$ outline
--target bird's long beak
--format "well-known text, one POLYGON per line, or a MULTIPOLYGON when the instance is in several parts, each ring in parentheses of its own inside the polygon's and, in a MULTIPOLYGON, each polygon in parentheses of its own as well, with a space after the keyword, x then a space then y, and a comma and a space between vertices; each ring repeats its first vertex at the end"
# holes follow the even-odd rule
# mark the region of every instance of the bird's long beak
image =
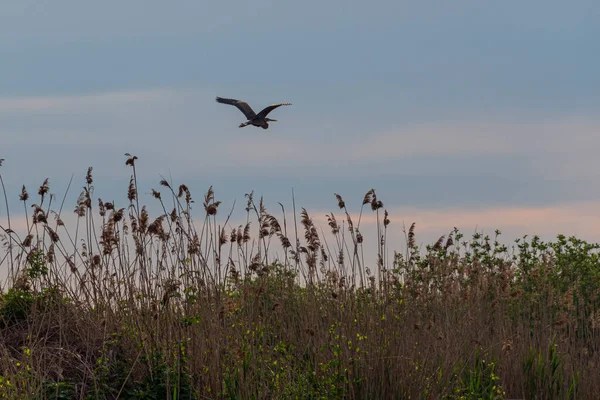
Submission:
POLYGON ((271 122, 277 122, 277 120, 267 118, 266 121, 271 122))

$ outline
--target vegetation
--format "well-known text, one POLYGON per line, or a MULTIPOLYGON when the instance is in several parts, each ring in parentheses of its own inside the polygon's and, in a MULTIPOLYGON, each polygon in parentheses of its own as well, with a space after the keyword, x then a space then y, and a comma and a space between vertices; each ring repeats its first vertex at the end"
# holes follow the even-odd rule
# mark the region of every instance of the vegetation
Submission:
POLYGON ((456 229, 425 249, 416 246, 414 223, 407 231, 407 247, 389 257, 386 233, 390 220, 374 190, 366 192, 358 219, 354 221, 341 196, 335 194, 343 223, 332 212, 328 217, 330 233, 321 233, 305 209, 277 218, 247 194, 246 225, 231 228, 228 217, 219 223, 220 209, 211 187, 204 197, 202 221, 192 219, 193 198, 187 186, 160 181, 162 192, 152 189, 152 195, 163 212, 155 218, 139 203, 135 157, 126 155, 132 174, 125 205, 95 199, 91 167, 75 208, 78 223, 69 230, 61 220, 63 205, 54 210, 47 180, 40 186, 36 203, 32 205, 25 186, 20 195, 27 217, 27 232, 18 233, 10 225, 1 227, 0 269, 9 274, 0 298, 0 399, 198 399, 220 398, 327 399, 535 399, 596 398, 600 384, 600 266, 598 245, 559 235, 553 243, 524 237, 509 247, 500 244, 498 231, 493 238, 477 234, 467 239, 456 229), (360 219, 364 212, 377 216, 377 259, 365 261, 360 219))

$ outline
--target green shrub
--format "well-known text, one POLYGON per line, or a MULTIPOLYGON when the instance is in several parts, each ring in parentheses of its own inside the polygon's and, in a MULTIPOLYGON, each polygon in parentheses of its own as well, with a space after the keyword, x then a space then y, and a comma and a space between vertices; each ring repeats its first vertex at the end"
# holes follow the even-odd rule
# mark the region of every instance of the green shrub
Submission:
POLYGON ((474 360, 470 363, 464 363, 456 367, 452 394, 447 397, 448 399, 467 400, 473 399, 492 400, 499 400, 505 398, 505 394, 502 388, 500 377, 496 374, 497 362, 493 360, 486 361, 485 358, 481 358, 478 349, 476 349, 474 360))

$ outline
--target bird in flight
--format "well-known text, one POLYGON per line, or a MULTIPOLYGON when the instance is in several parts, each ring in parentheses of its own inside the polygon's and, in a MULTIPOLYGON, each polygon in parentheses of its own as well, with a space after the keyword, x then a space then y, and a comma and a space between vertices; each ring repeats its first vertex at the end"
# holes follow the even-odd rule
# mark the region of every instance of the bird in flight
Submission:
POLYGON ((278 120, 267 118, 268 113, 281 106, 291 105, 291 103, 280 103, 271 105, 265 108, 257 114, 252 109, 247 102, 239 100, 216 97, 216 101, 219 103, 232 105, 238 108, 246 117, 247 121, 239 125, 240 128, 250 125, 253 125, 257 127, 261 127, 267 130, 269 126, 268 122, 275 122, 278 120))

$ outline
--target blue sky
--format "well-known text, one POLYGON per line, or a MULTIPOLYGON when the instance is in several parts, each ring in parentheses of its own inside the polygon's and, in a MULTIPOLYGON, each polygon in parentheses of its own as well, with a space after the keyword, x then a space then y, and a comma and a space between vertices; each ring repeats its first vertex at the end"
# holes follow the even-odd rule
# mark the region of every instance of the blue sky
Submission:
MULTIPOLYGON (((456 225, 466 230, 502 228, 512 235, 540 233, 550 237, 561 232, 600 241, 599 214, 580 212, 600 205, 598 146, 600 142, 600 5, 595 1, 414 2, 396 1, 213 2, 183 1, 172 3, 155 1, 49 2, 19 0, 4 3, 0 14, 0 158, 6 158, 2 171, 14 210, 21 183, 33 190, 48 176, 54 192, 61 198, 72 173, 79 188, 88 166, 94 166, 97 196, 123 200, 130 172, 123 164, 125 151, 138 155, 142 192, 158 186, 161 174, 188 184, 198 200, 210 184, 228 206, 253 189, 275 210, 279 201, 290 206, 292 187, 298 204, 320 215, 335 210, 334 191, 356 208, 367 190, 374 187, 398 224, 420 221, 426 239, 444 234, 456 225), (214 96, 241 98, 259 109, 273 102, 292 101, 293 106, 275 110, 270 130, 237 127, 244 117, 234 108, 215 103, 214 96)), ((78 189, 67 197, 75 203, 78 189)))

